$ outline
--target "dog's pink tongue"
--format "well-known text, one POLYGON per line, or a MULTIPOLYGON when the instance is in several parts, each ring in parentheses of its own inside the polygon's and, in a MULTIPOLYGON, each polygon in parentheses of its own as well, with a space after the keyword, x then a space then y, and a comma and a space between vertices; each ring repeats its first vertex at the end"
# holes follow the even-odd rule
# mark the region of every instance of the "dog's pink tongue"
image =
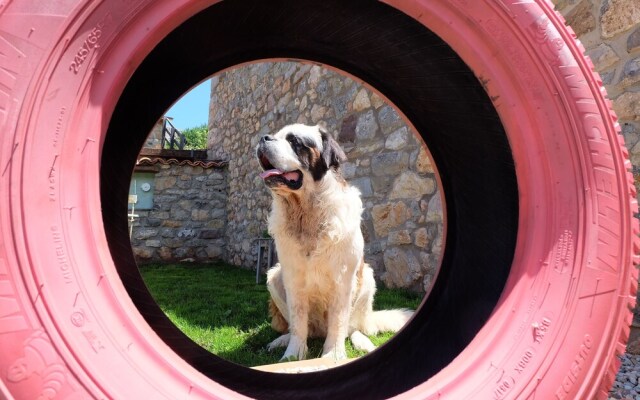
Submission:
POLYGON ((278 175, 282 175, 283 173, 283 172, 277 169, 272 169, 264 171, 260 174, 261 179, 265 179, 272 176, 278 175))
POLYGON ((292 172, 288 172, 283 174, 283 177, 288 180, 291 181, 297 181, 299 177, 299 173, 294 171, 292 172))

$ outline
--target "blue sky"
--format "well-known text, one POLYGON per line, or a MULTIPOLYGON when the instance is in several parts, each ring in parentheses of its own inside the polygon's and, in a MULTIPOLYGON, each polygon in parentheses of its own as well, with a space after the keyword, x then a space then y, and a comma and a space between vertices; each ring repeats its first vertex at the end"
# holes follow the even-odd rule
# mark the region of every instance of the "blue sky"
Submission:
POLYGON ((173 118, 172 124, 178 129, 182 130, 208 123, 209 106, 210 96, 210 79, 207 79, 187 93, 172 106, 164 115, 173 118))

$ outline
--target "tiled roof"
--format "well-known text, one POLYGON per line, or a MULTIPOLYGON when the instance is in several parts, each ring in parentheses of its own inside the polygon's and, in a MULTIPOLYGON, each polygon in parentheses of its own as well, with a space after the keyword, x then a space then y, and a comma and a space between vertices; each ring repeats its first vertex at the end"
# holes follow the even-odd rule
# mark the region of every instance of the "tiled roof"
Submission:
POLYGON ((225 161, 197 160, 191 160, 187 159, 179 160, 175 158, 154 157, 142 156, 137 159, 136 166, 153 166, 157 164, 168 165, 191 166, 193 167, 198 166, 206 169, 213 168, 223 168, 229 163, 225 161))

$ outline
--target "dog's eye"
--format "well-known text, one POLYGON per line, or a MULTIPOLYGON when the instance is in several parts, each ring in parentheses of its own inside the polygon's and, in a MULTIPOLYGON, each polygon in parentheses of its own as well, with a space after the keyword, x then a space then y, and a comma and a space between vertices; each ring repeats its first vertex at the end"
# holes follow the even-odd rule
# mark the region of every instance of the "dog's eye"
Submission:
POLYGON ((292 135, 288 135, 286 138, 287 141, 293 146, 298 146, 299 144, 298 138, 296 136, 292 135))

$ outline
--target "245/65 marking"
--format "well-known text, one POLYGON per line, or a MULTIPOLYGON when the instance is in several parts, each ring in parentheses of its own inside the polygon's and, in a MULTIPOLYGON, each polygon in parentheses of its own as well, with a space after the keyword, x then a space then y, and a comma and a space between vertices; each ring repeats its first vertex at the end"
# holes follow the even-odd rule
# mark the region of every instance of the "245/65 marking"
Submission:
POLYGON ((101 27, 102 29, 103 23, 99 24, 89 32, 89 34, 76 54, 74 58, 69 67, 69 70, 76 74, 79 72, 80 68, 92 50, 98 47, 98 40, 102 33, 101 27))

